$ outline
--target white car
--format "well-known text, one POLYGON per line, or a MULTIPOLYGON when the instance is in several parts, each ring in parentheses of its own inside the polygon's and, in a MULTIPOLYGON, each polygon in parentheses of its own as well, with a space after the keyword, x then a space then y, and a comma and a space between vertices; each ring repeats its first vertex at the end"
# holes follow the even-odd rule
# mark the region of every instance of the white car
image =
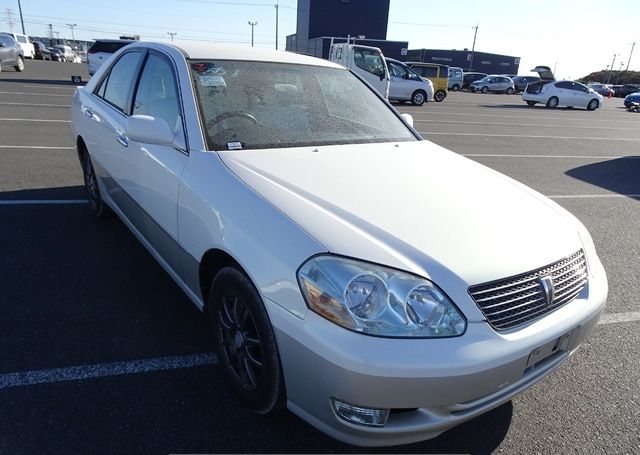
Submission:
POLYGON ((543 104, 550 108, 563 107, 581 107, 590 110, 594 110, 601 106, 603 100, 603 96, 584 85, 574 81, 562 80, 560 81, 540 81, 529 84, 523 93, 522 98, 529 106, 533 106, 537 103, 543 104))
POLYGON ((413 70, 403 63, 393 59, 385 58, 389 70, 390 76, 389 101, 410 101, 413 105, 420 106, 425 102, 429 102, 433 100, 434 91, 432 82, 427 79, 423 79, 414 72, 413 70))
POLYGON ((88 50, 86 58, 88 74, 93 75, 101 65, 107 61, 112 55, 123 47, 135 41, 131 40, 123 40, 102 39, 94 41, 88 50))
POLYGON ((306 56, 257 48, 189 43, 137 43, 119 50, 72 99, 72 128, 92 210, 99 216, 113 210, 196 305, 208 314, 222 372, 241 401, 259 413, 272 414, 284 406, 320 430, 347 443, 369 446, 392 445, 427 439, 504 403, 562 365, 596 326, 608 293, 607 279, 588 231, 574 216, 552 201, 505 176, 425 140, 376 91, 340 65, 306 56))
POLYGON ((35 59, 35 48, 33 43, 29 39, 27 35, 10 32, 1 32, 2 34, 11 35, 20 46, 22 48, 24 57, 26 58, 35 59))

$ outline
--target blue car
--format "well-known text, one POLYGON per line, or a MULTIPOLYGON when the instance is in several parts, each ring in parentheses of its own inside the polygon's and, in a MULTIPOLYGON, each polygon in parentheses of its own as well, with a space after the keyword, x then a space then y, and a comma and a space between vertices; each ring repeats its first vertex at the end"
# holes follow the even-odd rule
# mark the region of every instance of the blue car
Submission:
POLYGON ((630 107, 632 103, 640 103, 640 92, 634 92, 636 93, 629 94, 624 100, 624 104, 626 108, 630 107))

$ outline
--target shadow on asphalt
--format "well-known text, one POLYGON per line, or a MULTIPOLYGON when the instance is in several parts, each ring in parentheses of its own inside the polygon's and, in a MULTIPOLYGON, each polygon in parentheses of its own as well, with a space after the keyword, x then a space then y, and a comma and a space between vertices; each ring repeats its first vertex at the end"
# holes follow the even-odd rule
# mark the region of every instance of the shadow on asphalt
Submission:
POLYGON ((78 200, 87 198, 87 194, 85 188, 79 185, 74 186, 58 187, 8 191, 0 192, 0 200, 62 200, 71 199, 78 200))
POLYGON ((37 79, 15 78, 0 78, 0 81, 8 82, 29 84, 52 85, 68 86, 73 87, 81 85, 85 85, 87 81, 84 80, 80 83, 75 83, 70 80, 50 79, 37 79))
POLYGON ((611 191, 621 194, 632 195, 634 199, 640 200, 640 156, 628 156, 610 160, 589 164, 568 170, 566 175, 602 188, 611 191))

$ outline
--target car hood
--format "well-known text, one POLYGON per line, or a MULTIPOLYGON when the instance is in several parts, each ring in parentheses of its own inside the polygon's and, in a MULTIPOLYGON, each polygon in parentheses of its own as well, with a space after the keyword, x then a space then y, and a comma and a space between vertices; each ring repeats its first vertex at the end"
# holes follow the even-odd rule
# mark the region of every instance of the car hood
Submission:
POLYGON ((332 253, 353 257, 410 271, 430 278, 450 294, 459 293, 458 299, 468 299, 467 286, 510 276, 544 266, 570 255, 581 248, 577 221, 554 203, 528 188, 486 167, 427 141, 398 143, 349 145, 302 148, 218 152, 224 163, 242 180, 274 205, 332 253))

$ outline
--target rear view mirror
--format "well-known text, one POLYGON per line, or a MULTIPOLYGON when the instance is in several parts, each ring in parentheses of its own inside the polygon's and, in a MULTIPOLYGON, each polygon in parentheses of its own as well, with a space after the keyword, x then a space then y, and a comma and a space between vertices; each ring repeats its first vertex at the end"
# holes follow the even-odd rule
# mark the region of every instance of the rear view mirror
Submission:
POLYGON ((168 124, 164 119, 143 115, 133 115, 127 118, 125 126, 125 133, 129 140, 141 143, 154 144, 168 146, 173 146, 174 133, 171 130, 168 124))
POLYGON ((414 122, 413 118, 410 114, 406 113, 401 114, 401 115, 406 122, 412 127, 414 126, 414 122))

